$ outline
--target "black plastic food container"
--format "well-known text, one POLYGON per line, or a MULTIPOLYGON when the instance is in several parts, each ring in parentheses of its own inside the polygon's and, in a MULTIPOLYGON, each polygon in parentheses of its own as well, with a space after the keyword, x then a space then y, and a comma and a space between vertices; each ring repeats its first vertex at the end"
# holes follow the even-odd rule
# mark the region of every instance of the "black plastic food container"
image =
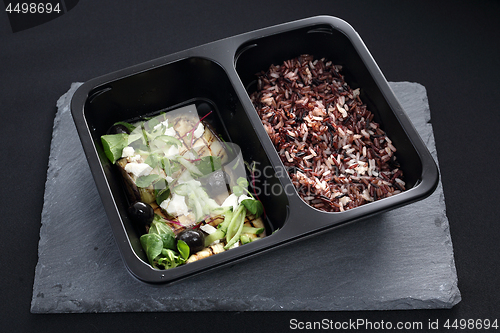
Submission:
POLYGON ((72 100, 71 109, 80 138, 122 257, 130 272, 140 280, 152 283, 172 282, 207 270, 238 261, 345 224, 422 199, 433 192, 438 182, 438 171, 435 162, 401 107, 383 75, 359 36, 348 23, 340 19, 327 16, 319 16, 270 27, 207 44, 131 67, 88 81, 77 90, 72 100), (266 225, 268 236, 262 239, 198 261, 168 270, 153 269, 148 263, 139 241, 140 237, 126 213, 128 203, 118 174, 103 152, 100 138, 113 123, 181 106, 190 103, 201 104, 208 103, 214 107, 223 127, 223 136, 241 147, 245 161, 256 161, 263 171, 260 184, 288 189, 277 194, 260 196, 266 210, 266 225), (361 98, 397 148, 396 156, 404 173, 407 191, 341 213, 327 213, 310 207, 297 194, 263 126, 248 96, 255 87, 256 73, 302 54, 310 54, 317 58, 325 57, 343 68, 345 79, 352 89, 361 88, 361 98))

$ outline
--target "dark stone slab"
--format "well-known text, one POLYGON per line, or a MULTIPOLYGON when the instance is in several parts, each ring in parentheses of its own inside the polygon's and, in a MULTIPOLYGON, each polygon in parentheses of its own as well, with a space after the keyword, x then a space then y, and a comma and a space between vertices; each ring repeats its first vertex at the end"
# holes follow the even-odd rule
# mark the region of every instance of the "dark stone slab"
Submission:
MULTIPOLYGON (((450 308, 462 300, 459 291, 443 191, 440 183, 436 191, 427 199, 265 254, 242 262, 169 285, 153 286, 140 282, 130 275, 120 257, 72 120, 69 108, 69 101, 78 84, 73 84, 70 90, 58 100, 42 214, 39 247, 39 260, 36 268, 31 309, 33 313, 230 310, 240 311, 275 310, 360 310, 450 308)), ((390 83, 398 98, 435 158, 437 158, 425 87, 416 83, 390 83)))

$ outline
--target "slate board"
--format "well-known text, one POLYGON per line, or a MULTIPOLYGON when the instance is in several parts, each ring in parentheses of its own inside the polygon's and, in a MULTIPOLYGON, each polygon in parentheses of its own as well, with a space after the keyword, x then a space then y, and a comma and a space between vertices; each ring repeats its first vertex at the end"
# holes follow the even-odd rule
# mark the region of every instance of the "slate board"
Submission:
MULTIPOLYGON (((31 308, 31 313, 137 312, 160 311, 200 311, 223 310, 243 311, 314 310, 373 310, 449 308, 460 302, 461 296, 457 286, 457 277, 442 185, 427 199, 329 232, 233 265, 202 274, 170 285, 152 286, 139 281, 130 275, 121 259, 80 143, 69 109, 70 98, 79 84, 74 83, 69 91, 58 100, 54 126, 41 222, 38 263, 36 267, 31 308)), ((425 87, 417 83, 400 82, 389 84, 437 161, 437 157, 425 87)))

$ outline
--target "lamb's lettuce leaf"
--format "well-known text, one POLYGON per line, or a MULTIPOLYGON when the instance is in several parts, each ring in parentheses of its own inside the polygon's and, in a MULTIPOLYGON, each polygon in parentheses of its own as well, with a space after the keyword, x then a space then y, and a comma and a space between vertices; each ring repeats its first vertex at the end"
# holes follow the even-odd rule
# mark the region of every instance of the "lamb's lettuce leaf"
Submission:
POLYGON ((262 215, 264 211, 262 203, 258 200, 252 199, 246 199, 241 201, 241 204, 245 206, 248 211, 249 212, 255 216, 258 217, 262 215))
POLYGON ((161 178, 159 175, 155 174, 149 174, 151 175, 141 176, 136 179, 136 185, 139 187, 144 188, 148 187, 154 183, 156 181, 161 178))
POLYGON ((163 241, 159 234, 153 233, 149 233, 141 236, 140 241, 143 248, 151 265, 155 266, 155 259, 161 254, 164 247, 163 245, 163 241))
POLYGON ((103 145, 104 151, 107 157, 113 164, 120 158, 121 158, 123 149, 128 146, 128 134, 124 133, 120 133, 118 134, 113 134, 105 135, 101 136, 101 141, 103 145))
POLYGON ((196 166, 200 172, 204 175, 207 175, 211 173, 220 169, 221 169, 221 158, 217 156, 203 156, 205 157, 201 157, 200 161, 196 161, 196 166))

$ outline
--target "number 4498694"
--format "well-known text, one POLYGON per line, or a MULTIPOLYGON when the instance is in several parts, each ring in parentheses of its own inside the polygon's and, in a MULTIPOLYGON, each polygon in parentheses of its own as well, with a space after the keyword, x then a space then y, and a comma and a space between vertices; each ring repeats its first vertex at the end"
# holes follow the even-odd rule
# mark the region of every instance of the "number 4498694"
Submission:
POLYGON ((8 3, 6 8, 6 12, 11 13, 21 13, 25 14, 29 13, 34 14, 36 13, 41 14, 45 13, 48 14, 55 12, 56 13, 60 13, 61 11, 59 3, 53 4, 49 2, 47 3, 8 3))
POLYGON ((499 327, 497 319, 493 320, 487 319, 457 319, 453 320, 447 319, 443 326, 443 327, 447 329, 472 329, 476 330, 481 329, 493 329, 497 330, 499 327))

